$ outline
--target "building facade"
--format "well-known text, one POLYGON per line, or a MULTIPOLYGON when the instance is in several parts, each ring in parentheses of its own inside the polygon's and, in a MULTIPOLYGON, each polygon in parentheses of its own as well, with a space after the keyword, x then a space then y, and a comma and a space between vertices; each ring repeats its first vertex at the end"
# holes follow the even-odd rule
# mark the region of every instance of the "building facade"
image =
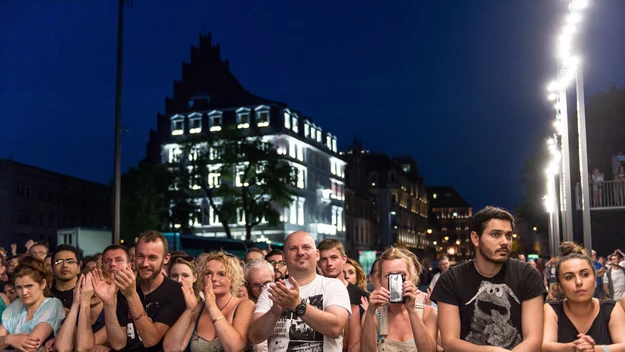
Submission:
POLYGON ((467 257, 472 257, 474 253, 474 248, 470 238, 470 223, 473 215, 472 208, 460 195, 453 187, 447 186, 442 187, 428 187, 427 190, 430 204, 428 237, 432 245, 433 253, 450 256, 453 260, 461 260, 467 257))
POLYGON ((5 249, 9 249, 12 242, 20 246, 30 239, 37 241, 43 240, 56 245, 57 229, 78 226, 97 228, 111 228, 112 218, 112 191, 109 186, 68 176, 23 164, 7 159, 0 159, 0 243, 5 249))
MULTIPOLYGON (((229 70, 228 62, 221 60, 219 46, 213 46, 210 35, 200 35, 200 46, 192 48, 190 63, 183 63, 182 80, 174 83, 174 97, 166 99, 166 112, 157 116, 157 131, 152 131, 148 145, 147 161, 172 165, 178 163, 181 153, 181 145, 188 136, 210 139, 211 134, 218 134, 226 128, 236 128, 251 137, 257 137, 273 145, 297 172, 297 182, 293 188, 297 193, 290 207, 278 209, 281 213, 281 223, 274 227, 264 222, 254 227, 251 240, 282 242, 287 234, 299 230, 309 232, 315 239, 334 238, 344 240, 345 226, 345 163, 337 152, 337 137, 314 123, 314 121, 283 103, 262 98, 252 94, 243 87, 229 70)), ((199 236, 216 237, 226 236, 223 227, 203 198, 198 198, 198 205, 203 206, 202 217, 193 224, 193 233, 199 236)), ((210 172, 208 183, 212 187, 218 187, 225 182, 230 182, 239 187, 235 169, 232 175, 221 175, 215 172, 210 172)), ((233 238, 243 239, 245 235, 244 225, 239 219, 230 225, 233 238)), ((220 163, 217 156, 214 164, 220 163)))

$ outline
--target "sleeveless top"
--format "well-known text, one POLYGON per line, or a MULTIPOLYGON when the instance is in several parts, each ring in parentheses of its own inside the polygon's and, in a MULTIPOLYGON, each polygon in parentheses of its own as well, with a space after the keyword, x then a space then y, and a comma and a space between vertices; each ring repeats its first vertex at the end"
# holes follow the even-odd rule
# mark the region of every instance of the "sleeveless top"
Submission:
MULTIPOLYGON (((589 329, 585 334, 593 338, 597 346, 598 345, 609 345, 613 343, 610 335, 609 324, 611 314, 616 302, 610 299, 600 300, 600 308, 597 315, 589 329)), ((552 307, 558 318, 558 343, 569 343, 577 340, 577 335, 585 332, 578 332, 573 324, 565 313, 563 305, 563 301, 556 301, 547 303, 552 307)))
MULTIPOLYGON (((416 345, 414 340, 403 342, 392 340, 387 339, 386 337, 388 334, 388 326, 387 322, 383 322, 384 317, 387 313, 386 312, 381 314, 378 318, 378 328, 379 332, 378 345, 378 351, 383 352, 418 352, 416 345)), ((419 317, 423 318, 423 312, 425 307, 423 304, 417 303, 416 307, 419 317)))
MULTIPOLYGON (((206 304, 203 304, 198 314, 193 331, 187 352, 224 352, 224 349, 220 341, 218 335, 212 340, 207 340, 203 338, 197 334, 197 329, 198 323, 204 308, 206 304)), ((253 347, 249 345, 242 351, 253 352, 253 347)), ((236 315, 237 305, 234 310, 233 316, 233 320, 236 315)), ((233 323, 229 321, 230 325, 233 323)))

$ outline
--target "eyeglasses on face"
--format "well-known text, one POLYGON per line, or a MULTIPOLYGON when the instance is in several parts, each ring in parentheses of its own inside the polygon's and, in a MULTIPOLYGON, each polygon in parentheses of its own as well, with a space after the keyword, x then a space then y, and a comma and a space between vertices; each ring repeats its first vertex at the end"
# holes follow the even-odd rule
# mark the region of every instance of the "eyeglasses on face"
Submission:
POLYGON ((77 260, 70 258, 68 259, 60 259, 55 261, 54 264, 55 266, 59 266, 63 264, 64 263, 69 264, 67 265, 77 264, 77 260))
POLYGON ((282 261, 275 261, 271 260, 273 261, 269 261, 270 264, 275 267, 280 267, 286 264, 282 261))
POLYGON ((274 281, 267 281, 261 284, 251 284, 250 287, 255 290, 259 290, 266 286, 266 285, 271 283, 274 281))

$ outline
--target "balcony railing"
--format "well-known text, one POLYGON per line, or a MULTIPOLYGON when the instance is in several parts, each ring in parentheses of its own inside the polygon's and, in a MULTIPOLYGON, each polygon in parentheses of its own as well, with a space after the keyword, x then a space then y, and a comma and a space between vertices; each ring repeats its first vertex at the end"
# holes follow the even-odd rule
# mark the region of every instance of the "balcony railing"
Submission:
MULTIPOLYGON (((625 182, 613 181, 604 181, 602 182, 589 182, 590 198, 590 210, 602 210, 625 209, 625 182)), ((581 187, 579 183, 576 186, 577 209, 581 211, 582 207, 581 200, 582 200, 581 193, 581 187)))

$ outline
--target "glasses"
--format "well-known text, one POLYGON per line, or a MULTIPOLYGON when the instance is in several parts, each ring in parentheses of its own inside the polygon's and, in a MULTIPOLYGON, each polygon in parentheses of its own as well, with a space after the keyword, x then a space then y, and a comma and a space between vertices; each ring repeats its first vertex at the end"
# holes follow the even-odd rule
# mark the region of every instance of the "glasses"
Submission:
POLYGON ((268 281, 261 284, 251 284, 250 287, 255 290, 259 290, 266 286, 266 285, 271 283, 274 281, 268 281))
POLYGON ((286 264, 282 261, 275 261, 271 260, 273 261, 269 261, 270 264, 275 267, 280 267, 286 264))
POLYGON ((59 266, 65 263, 69 265, 73 264, 77 264, 77 260, 73 259, 69 258, 71 259, 60 259, 55 261, 54 264, 55 266, 59 266))

